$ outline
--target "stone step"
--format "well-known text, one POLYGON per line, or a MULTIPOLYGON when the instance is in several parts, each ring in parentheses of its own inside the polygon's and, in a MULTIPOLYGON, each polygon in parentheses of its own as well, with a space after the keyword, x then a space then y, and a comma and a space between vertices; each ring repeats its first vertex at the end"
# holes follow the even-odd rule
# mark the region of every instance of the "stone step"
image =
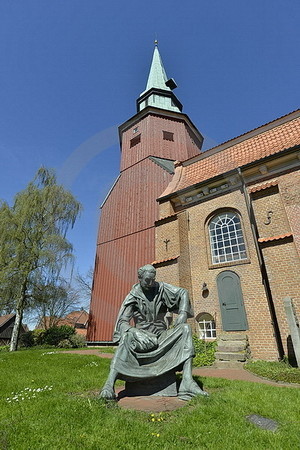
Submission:
POLYGON ((218 335, 218 341, 247 341, 247 334, 243 333, 238 333, 234 334, 228 333, 224 334, 222 334, 218 335))
POLYGON ((246 350, 247 344, 245 341, 232 341, 234 342, 228 341, 220 341, 222 342, 218 342, 217 352, 241 352, 246 350))
POLYGON ((217 351, 215 354, 216 360, 227 361, 246 361, 246 356, 245 352, 233 353, 235 352, 221 352, 217 351))
POLYGON ((230 368, 235 369, 242 369, 244 365, 244 362, 234 361, 215 361, 215 362, 212 367, 214 368, 221 369, 226 369, 230 368))

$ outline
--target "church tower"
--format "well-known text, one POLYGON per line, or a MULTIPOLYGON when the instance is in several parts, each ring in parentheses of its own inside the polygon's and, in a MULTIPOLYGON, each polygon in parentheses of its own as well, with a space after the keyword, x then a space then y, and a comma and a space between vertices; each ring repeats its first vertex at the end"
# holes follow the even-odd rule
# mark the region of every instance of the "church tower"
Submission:
POLYGON ((174 172, 174 164, 176 160, 183 161, 200 153, 203 140, 202 136, 187 116, 182 113, 182 105, 172 91, 176 88, 175 80, 167 78, 156 41, 146 88, 137 101, 137 113, 119 127, 121 155, 120 173, 108 194, 101 207, 101 217, 98 235, 88 333, 87 340, 91 343, 111 342, 115 322, 121 304, 133 284, 137 282, 137 269, 144 264, 151 263, 155 258, 155 231, 154 224, 158 217, 158 206, 156 200, 168 185, 174 172))

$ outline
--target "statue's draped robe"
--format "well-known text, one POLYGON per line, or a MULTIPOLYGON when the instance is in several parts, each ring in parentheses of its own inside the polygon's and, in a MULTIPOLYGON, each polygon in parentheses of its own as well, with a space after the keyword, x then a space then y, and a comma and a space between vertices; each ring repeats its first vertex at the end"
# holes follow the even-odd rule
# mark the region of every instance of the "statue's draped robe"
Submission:
POLYGON ((122 304, 117 320, 114 335, 114 341, 120 344, 112 363, 112 367, 119 373, 118 378, 131 381, 143 378, 152 378, 173 370, 181 370, 184 362, 194 356, 194 350, 190 326, 186 324, 181 324, 173 328, 167 329, 166 316, 171 313, 187 312, 187 317, 193 317, 192 311, 187 291, 184 289, 160 282, 155 284, 155 296, 153 300, 148 300, 139 284, 134 285, 132 289, 122 304), (151 350, 144 351, 128 330, 133 327, 129 324, 132 318, 136 328, 142 330, 150 337, 153 345, 151 350))

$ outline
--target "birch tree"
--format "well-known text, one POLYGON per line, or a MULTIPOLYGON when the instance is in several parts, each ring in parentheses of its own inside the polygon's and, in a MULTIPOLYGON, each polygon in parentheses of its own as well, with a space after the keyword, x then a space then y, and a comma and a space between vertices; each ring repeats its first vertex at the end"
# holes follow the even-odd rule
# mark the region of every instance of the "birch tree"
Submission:
POLYGON ((65 190, 63 186, 57 184, 54 172, 42 167, 25 189, 16 195, 13 206, 9 206, 5 201, 0 204, 0 296, 2 308, 6 309, 10 308, 16 313, 16 317, 11 340, 10 350, 15 351, 17 347, 21 322, 25 309, 34 305, 34 286, 42 281, 47 283, 47 279, 52 280, 59 276, 63 267, 72 260, 72 245, 66 238, 66 234, 69 228, 73 226, 81 208, 80 204, 69 191, 65 190))

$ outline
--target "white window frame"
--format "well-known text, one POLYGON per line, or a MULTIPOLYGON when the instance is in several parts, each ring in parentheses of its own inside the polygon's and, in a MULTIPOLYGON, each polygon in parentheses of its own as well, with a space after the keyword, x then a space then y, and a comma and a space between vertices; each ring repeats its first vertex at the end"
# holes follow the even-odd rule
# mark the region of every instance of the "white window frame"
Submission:
POLYGON ((212 218, 209 224, 209 230, 212 264, 219 264, 247 259, 247 255, 245 242, 240 218, 237 213, 228 211, 217 215, 212 218))
POLYGON ((200 339, 216 339, 216 326, 215 321, 211 315, 209 314, 202 314, 199 319, 198 321, 197 319, 199 330, 199 335, 200 339))

